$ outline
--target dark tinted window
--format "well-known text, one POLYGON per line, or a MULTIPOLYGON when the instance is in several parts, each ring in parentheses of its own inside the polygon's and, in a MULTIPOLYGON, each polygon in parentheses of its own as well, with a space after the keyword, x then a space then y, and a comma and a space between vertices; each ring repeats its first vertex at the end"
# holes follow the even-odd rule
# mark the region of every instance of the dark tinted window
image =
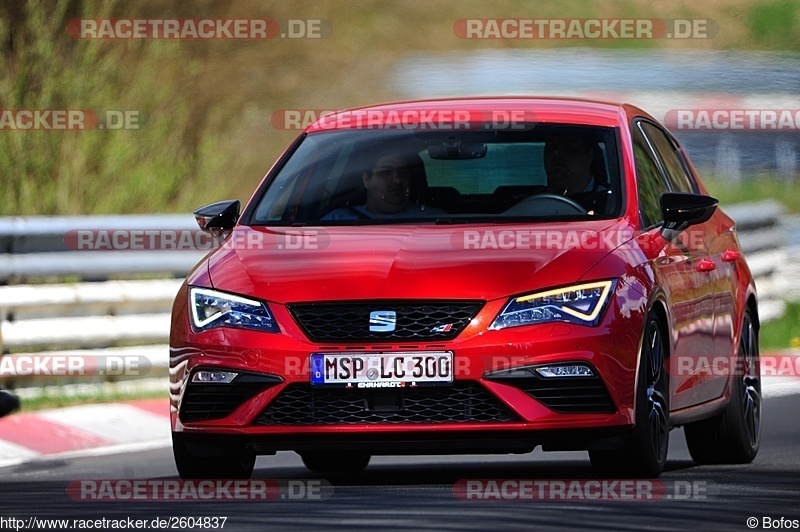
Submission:
POLYGON ((643 227, 649 227, 663 221, 660 203, 660 195, 668 190, 658 165, 644 135, 637 125, 633 125, 632 132, 640 214, 643 227))
POLYGON ((696 193, 697 191, 691 179, 688 175, 673 144, 664 132, 659 128, 650 123, 642 122, 640 124, 651 143, 664 167, 665 172, 670 184, 670 188, 676 192, 696 193))
POLYGON ((308 224, 343 224, 428 222, 462 220, 509 222, 523 218, 545 220, 557 218, 568 219, 612 218, 618 216, 622 197, 616 129, 607 127, 541 124, 533 124, 517 129, 495 130, 485 128, 462 130, 393 130, 354 129, 312 133, 305 138, 263 192, 248 223, 271 225, 308 224))

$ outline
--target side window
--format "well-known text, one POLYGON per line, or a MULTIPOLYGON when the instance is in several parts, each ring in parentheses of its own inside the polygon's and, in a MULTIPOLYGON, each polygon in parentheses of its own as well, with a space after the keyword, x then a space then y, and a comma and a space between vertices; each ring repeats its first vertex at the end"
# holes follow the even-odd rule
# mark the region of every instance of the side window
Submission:
POLYGON ((668 190, 658 165, 646 140, 639 128, 634 125, 631 130, 632 134, 640 214, 643 227, 650 227, 663 221, 660 203, 660 195, 668 190))
POLYGON ((651 142, 659 158, 663 165, 671 189, 676 192, 695 193, 697 192, 696 188, 687 173, 672 142, 662 130, 652 124, 640 121, 640 125, 643 129, 647 137, 651 142))

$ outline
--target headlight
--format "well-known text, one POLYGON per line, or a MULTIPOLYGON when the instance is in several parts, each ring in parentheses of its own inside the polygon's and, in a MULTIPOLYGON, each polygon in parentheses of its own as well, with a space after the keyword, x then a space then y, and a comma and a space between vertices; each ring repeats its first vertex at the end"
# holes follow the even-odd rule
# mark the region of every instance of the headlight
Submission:
POLYGON ((516 326, 554 322, 568 322, 583 325, 594 326, 598 324, 615 285, 615 281, 609 280, 572 286, 564 288, 531 294, 511 299, 494 321, 489 328, 493 330, 516 326))
POLYGON ((278 327, 272 315, 264 303, 246 298, 209 289, 193 287, 190 291, 190 303, 192 322, 195 329, 200 331, 222 326, 272 332, 280 332, 278 327))

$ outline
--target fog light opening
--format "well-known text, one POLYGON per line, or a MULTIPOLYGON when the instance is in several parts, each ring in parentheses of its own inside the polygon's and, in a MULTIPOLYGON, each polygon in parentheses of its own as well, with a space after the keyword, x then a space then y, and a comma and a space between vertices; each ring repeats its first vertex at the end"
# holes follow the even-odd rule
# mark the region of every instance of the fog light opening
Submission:
POLYGON ((565 365, 540 366, 535 368, 536 372, 541 376, 545 378, 580 377, 594 377, 595 375, 594 371, 589 366, 582 364, 569 364, 565 365))
POLYGON ((209 383, 213 384, 217 383, 222 384, 226 384, 232 382, 239 374, 235 372, 223 371, 200 370, 194 373, 192 380, 193 383, 209 383))

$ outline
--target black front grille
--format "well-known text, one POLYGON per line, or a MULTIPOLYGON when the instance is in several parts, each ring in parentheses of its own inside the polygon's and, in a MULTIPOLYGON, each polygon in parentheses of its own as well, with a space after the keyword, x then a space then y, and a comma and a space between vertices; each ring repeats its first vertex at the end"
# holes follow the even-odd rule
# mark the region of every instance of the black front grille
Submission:
POLYGON ((445 340, 454 338, 465 328, 484 303, 475 301, 450 302, 413 302, 377 301, 353 304, 349 303, 308 303, 288 305, 288 309, 310 339, 320 342, 327 341, 426 340, 445 340), (397 314, 395 330, 390 332, 370 332, 370 314, 374 311, 393 311, 397 314))
POLYGON ((206 384, 189 382, 181 404, 180 418, 184 422, 190 422, 225 418, 246 401, 258 393, 281 382, 280 378, 274 376, 244 373, 240 375, 229 384, 222 383, 206 384))
POLYGON ((427 387, 396 389, 333 389, 317 388, 303 384, 290 385, 273 401, 255 422, 261 425, 312 425, 378 423, 436 423, 459 422, 509 422, 520 420, 507 406, 480 385, 470 382, 457 382, 447 387, 427 387))
POLYGON ((615 413, 616 408, 610 395, 602 380, 598 377, 558 377, 545 378, 538 375, 532 370, 523 377, 517 376, 523 373, 518 373, 514 376, 505 377, 498 374, 492 376, 486 375, 489 379, 517 387, 555 412, 564 413, 615 413))

